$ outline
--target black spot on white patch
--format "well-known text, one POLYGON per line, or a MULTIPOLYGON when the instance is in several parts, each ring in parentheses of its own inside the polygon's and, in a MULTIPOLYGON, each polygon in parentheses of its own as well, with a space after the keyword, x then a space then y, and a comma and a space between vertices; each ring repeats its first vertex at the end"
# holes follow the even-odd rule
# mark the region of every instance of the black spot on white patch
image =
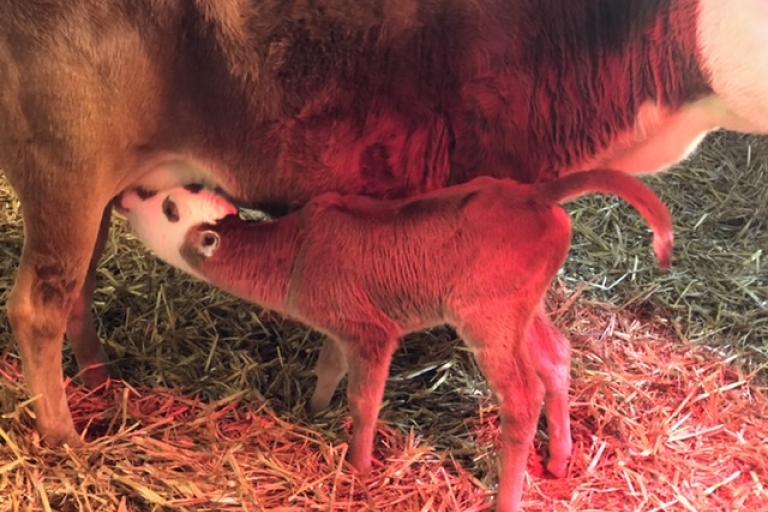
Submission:
POLYGON ((147 189, 142 187, 137 187, 136 189, 136 193, 141 200, 146 200, 152 197, 157 194, 157 192, 152 190, 147 189))
POLYGON ((173 223, 178 222, 180 218, 177 206, 170 198, 170 196, 163 201, 162 205, 162 209, 163 213, 168 220, 173 223))
POLYGON ((201 184, 194 183, 196 184, 188 184, 184 186, 185 189, 190 192, 194 194, 196 194, 203 190, 204 186, 201 184))

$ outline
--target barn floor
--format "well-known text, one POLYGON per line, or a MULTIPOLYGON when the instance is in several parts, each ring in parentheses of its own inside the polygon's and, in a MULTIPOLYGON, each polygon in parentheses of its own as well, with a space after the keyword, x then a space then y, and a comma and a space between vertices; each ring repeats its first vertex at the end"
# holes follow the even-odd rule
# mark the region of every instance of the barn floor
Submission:
MULTIPOLYGON (((8 510, 213 510, 399 510, 489 510, 496 472, 493 446, 498 428, 493 401, 470 356, 449 330, 441 329, 409 338, 397 355, 381 415, 376 455, 381 461, 369 477, 358 478, 343 464, 349 422, 341 393, 328 413, 312 419, 305 412, 319 336, 187 278, 143 253, 120 220, 115 220, 108 249, 100 269, 96 309, 115 375, 124 378, 92 393, 71 382, 70 401, 77 423, 94 442, 85 450, 49 450, 38 445, 19 375, 19 363, 4 313, 0 312, 0 450, 0 512, 8 510)), ((531 456, 525 496, 526 511, 612 511, 617 510, 768 511, 768 398, 765 385, 768 366, 768 270, 761 259, 768 243, 768 139, 716 134, 686 166, 648 181, 663 195, 675 214, 677 244, 674 271, 664 274, 654 268, 646 228, 630 210, 612 199, 590 198, 571 206, 576 232, 571 260, 551 293, 550 304, 557 325, 573 340, 574 349, 571 415, 575 448, 569 478, 556 481, 541 473, 539 456, 531 456)), ((10 289, 22 239, 18 206, 0 173, 0 302, 10 289)), ((543 427, 536 441, 538 455, 546 438, 543 427)), ((68 375, 76 371, 67 350, 68 375)))

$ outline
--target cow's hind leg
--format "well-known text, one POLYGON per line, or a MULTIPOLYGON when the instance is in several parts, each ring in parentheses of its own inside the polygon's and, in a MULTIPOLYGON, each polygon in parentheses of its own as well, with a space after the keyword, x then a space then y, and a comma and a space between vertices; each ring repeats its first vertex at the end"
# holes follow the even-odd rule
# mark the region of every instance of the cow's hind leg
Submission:
POLYGON ((104 210, 99 231, 85 280, 80 292, 71 309, 67 323, 66 334, 75 355, 82 379, 85 385, 92 388, 98 386, 108 379, 109 373, 106 366, 108 359, 103 346, 98 337, 92 311, 93 298, 97 266, 106 244, 111 215, 111 205, 104 210))
POLYGON ((96 243, 104 210, 112 194, 98 194, 95 184, 67 181, 73 174, 63 169, 41 172, 28 168, 22 179, 12 183, 22 202, 25 236, 24 245, 14 286, 8 298, 7 311, 12 330, 20 349, 25 380, 29 391, 34 398, 33 407, 39 432, 47 443, 54 445, 65 441, 72 443, 79 443, 65 395, 62 366, 62 348, 64 335, 71 309, 84 285, 96 243))

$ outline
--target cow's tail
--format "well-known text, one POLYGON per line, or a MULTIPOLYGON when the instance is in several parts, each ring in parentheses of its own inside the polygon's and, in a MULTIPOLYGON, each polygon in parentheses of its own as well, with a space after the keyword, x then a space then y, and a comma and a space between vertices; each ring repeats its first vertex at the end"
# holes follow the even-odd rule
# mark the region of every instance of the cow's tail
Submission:
POLYGON ((615 195, 627 202, 642 215, 653 231, 653 246, 659 266, 664 269, 669 268, 672 256, 673 232, 671 215, 667 207, 651 189, 637 178, 618 171, 608 170, 591 170, 571 174, 553 181, 535 185, 538 197, 551 204, 561 204, 569 202, 588 194, 597 193, 615 195))

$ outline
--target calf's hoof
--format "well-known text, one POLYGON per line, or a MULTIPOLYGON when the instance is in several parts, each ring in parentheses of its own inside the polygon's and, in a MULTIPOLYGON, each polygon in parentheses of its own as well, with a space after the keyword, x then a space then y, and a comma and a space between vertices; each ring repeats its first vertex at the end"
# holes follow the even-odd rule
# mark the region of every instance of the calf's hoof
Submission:
POLYGON ((317 399, 313 396, 309 403, 309 411, 312 416, 317 415, 323 411, 328 408, 328 404, 322 401, 317 399))
POLYGON ((553 458, 548 461, 547 466, 547 471, 552 475, 557 478, 562 478, 566 477, 568 473, 568 469, 570 458, 563 458, 557 459, 553 458))
POLYGON ((501 499, 501 501, 497 495, 496 503, 494 508, 495 512, 523 512, 522 503, 518 501, 519 502, 510 502, 506 500, 501 499))
POLYGON ((372 465, 372 455, 361 455, 357 454, 353 451, 348 454, 348 460, 357 473, 362 476, 368 475, 370 473, 372 465))
POLYGON ((56 428, 46 427, 45 428, 38 425, 38 431, 40 434, 43 445, 50 448, 57 448, 65 444, 72 448, 79 448, 85 446, 85 442, 77 433, 73 427, 67 428, 60 426, 56 428))

